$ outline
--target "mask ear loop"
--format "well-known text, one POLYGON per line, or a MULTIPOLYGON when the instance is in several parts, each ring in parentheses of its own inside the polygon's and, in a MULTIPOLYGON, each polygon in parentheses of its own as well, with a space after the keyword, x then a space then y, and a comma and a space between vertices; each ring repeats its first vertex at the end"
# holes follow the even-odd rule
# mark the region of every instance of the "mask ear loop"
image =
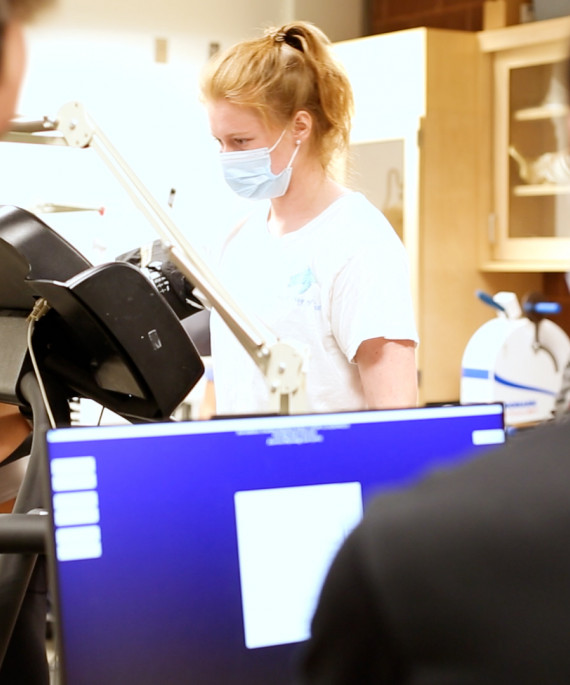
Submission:
POLYGON ((267 148, 270 153, 274 150, 275 150, 285 135, 286 129, 284 129, 281 134, 277 140, 271 148, 267 148))
POLYGON ((301 142, 298 138, 295 142, 295 146, 296 146, 294 151, 287 166, 287 169, 291 167, 296 156, 300 148, 301 142))
MULTIPOLYGON (((290 168, 299 150, 302 141, 298 138, 295 142, 295 149, 292 155, 286 168, 290 168)), ((278 139, 272 147, 267 149, 270 154, 279 144, 285 135, 286 129, 284 129, 278 139)))

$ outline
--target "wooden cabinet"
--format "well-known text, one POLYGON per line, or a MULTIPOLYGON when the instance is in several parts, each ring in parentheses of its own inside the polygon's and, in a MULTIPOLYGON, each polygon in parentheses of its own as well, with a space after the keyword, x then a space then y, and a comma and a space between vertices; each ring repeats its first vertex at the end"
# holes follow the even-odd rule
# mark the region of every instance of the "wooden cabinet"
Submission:
POLYGON ((480 325, 496 314, 475 296, 478 289, 491 293, 508 289, 520 295, 541 288, 541 274, 481 272, 481 236, 486 228, 491 204, 490 76, 475 33, 419 28, 337 43, 334 50, 346 68, 354 89, 356 109, 352 138, 353 160, 352 180, 355 187, 363 190, 396 223, 410 258, 412 288, 421 343, 418 348, 421 403, 458 401, 462 356, 467 342, 480 325))
POLYGON ((570 53, 570 16, 479 33, 480 45, 492 71, 493 172, 494 188, 491 225, 487 239, 485 262, 488 269, 522 269, 540 271, 568 271, 570 267, 570 156, 568 152, 568 57, 570 53))

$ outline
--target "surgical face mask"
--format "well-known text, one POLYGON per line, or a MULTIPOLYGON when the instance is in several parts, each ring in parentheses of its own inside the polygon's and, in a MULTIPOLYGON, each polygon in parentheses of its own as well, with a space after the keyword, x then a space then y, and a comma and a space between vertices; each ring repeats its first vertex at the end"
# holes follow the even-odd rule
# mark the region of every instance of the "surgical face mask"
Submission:
POLYGON ((251 199, 269 199, 283 196, 288 189, 291 177, 293 161, 299 149, 300 141, 296 142, 296 147, 286 168, 278 174, 274 174, 271 169, 271 158, 270 153, 279 145, 285 133, 285 129, 274 145, 270 148, 264 147, 251 150, 224 152, 220 153, 223 173, 227 183, 239 196, 251 199))

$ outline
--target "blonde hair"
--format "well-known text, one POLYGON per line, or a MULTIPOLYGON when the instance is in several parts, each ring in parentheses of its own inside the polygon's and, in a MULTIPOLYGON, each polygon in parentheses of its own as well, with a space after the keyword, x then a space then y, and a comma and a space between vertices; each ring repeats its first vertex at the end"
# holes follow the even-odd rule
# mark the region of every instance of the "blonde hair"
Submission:
POLYGON ((322 31, 308 22, 297 22, 278 28, 267 29, 262 37, 241 42, 213 58, 202 73, 201 86, 202 97, 206 102, 221 99, 237 104, 253 108, 266 120, 284 124, 290 121, 299 110, 308 110, 313 120, 311 142, 324 168, 328 169, 336 153, 344 153, 348 147, 353 106, 352 88, 344 70, 331 53, 330 41, 322 31))

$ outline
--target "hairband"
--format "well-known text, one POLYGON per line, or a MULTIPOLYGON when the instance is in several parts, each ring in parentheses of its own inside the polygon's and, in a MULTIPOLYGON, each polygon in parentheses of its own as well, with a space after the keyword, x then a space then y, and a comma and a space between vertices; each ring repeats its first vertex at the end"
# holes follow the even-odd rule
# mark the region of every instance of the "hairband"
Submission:
POLYGON ((281 30, 273 34, 273 39, 275 43, 285 43, 291 47, 302 52, 304 52, 302 43, 298 35, 290 32, 289 30, 285 32, 281 30))

